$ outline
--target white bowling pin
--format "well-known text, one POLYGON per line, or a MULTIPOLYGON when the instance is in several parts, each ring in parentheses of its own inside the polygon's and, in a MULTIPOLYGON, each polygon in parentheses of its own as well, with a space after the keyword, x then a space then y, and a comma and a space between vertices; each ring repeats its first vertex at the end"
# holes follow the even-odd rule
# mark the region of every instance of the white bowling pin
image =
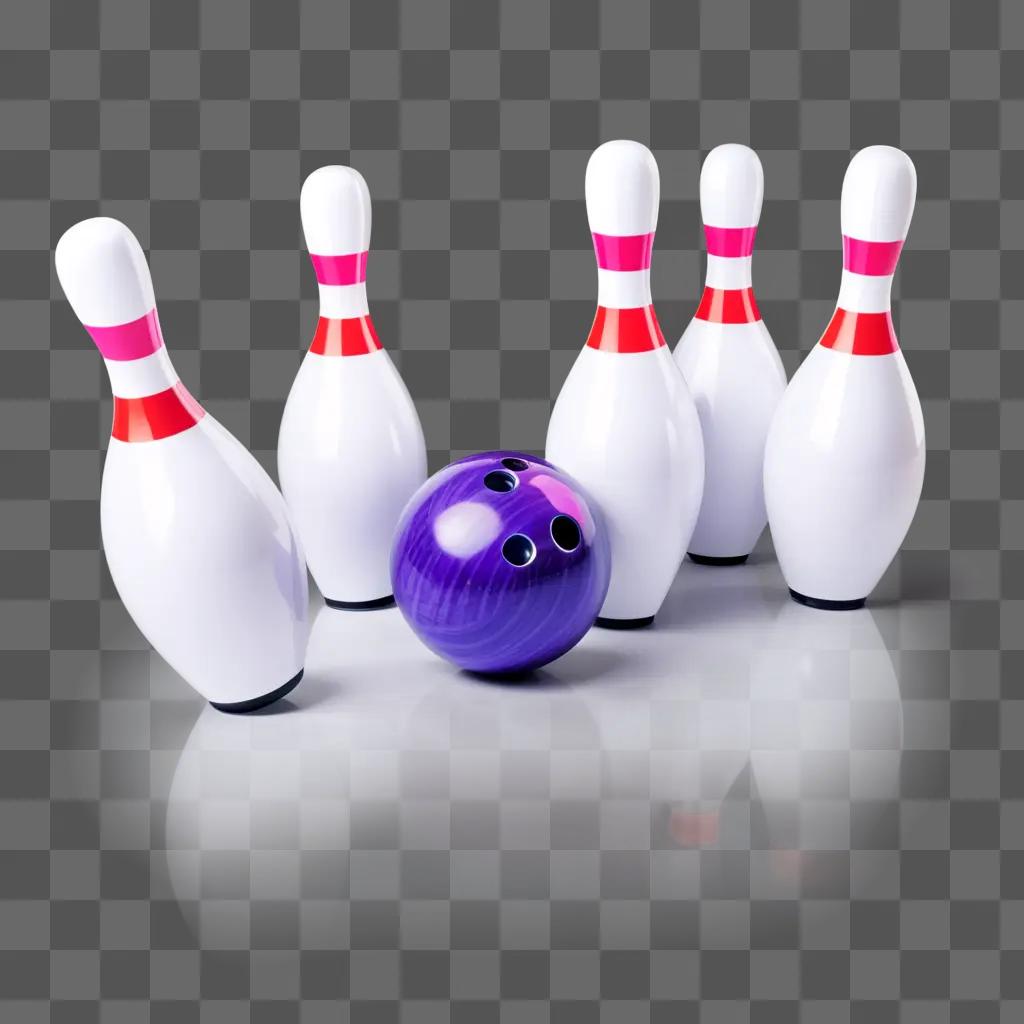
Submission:
POLYGON ((763 198, 763 170, 755 151, 740 144, 726 144, 709 152, 700 175, 700 199, 708 256, 705 288, 696 313, 673 353, 686 379, 700 416, 705 452, 705 480, 700 514, 688 548, 691 559, 702 564, 726 565, 744 562, 764 529, 767 520, 763 488, 764 446, 771 420, 786 385, 785 368, 758 310, 752 286, 751 269, 753 246, 763 198))
POLYGON ((307 633, 307 582, 304 562, 280 493, 252 455, 187 393, 173 368, 163 342, 149 269, 138 241, 124 224, 102 216, 73 225, 61 238, 55 252, 56 271, 71 306, 104 357, 114 398, 113 429, 103 473, 100 528, 110 573, 127 610, 156 651, 201 694, 221 710, 246 711, 267 704, 289 692, 301 678, 307 633))
POLYGON ((908 155, 889 146, 873 146, 860 151, 851 161, 843 183, 841 209, 844 266, 837 308, 821 339, 796 372, 778 408, 765 449, 765 493, 770 526, 781 568, 795 600, 818 607, 845 609, 861 606, 897 553, 913 518, 921 492, 925 463, 925 432, 920 402, 894 332, 890 311, 891 282, 911 219, 916 195, 916 171, 908 155))
POLYGON ((650 286, 650 262, 658 213, 660 184, 657 163, 648 149, 635 141, 619 140, 603 144, 593 153, 587 167, 585 188, 588 214, 598 265, 598 309, 587 342, 571 370, 554 407, 547 436, 546 457, 578 479, 596 499, 605 513, 612 553, 611 584, 597 624, 620 628, 649 624, 660 607, 677 572, 697 518, 704 481, 704 459, 699 418, 684 379, 667 348, 653 308, 650 286))
POLYGON ((392 603, 388 556, 395 528, 404 505, 426 477, 425 441, 413 402, 387 351, 382 348, 369 315, 365 281, 371 226, 370 194, 362 174, 347 166, 327 166, 312 172, 302 187, 300 205, 304 233, 319 284, 320 315, 313 341, 300 367, 286 403, 279 436, 278 465, 281 484, 299 534, 313 578, 328 604, 335 607, 374 607, 392 603))

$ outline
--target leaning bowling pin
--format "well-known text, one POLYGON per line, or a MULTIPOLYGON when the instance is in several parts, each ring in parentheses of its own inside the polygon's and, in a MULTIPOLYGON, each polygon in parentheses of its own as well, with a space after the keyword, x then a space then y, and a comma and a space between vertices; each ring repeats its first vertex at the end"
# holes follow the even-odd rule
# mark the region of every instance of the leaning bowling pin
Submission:
POLYGON ((771 420, 787 384, 783 364, 759 312, 753 292, 751 270, 753 246, 763 198, 763 170, 757 154, 745 145, 725 144, 709 152, 700 175, 700 199, 708 256, 705 288, 695 315, 673 353, 686 379, 700 416, 705 452, 705 481, 700 513, 689 546, 690 559, 702 564, 725 565, 744 563, 764 529, 767 520, 763 487, 764 446, 771 420))
POLYGON ((311 173, 302 187, 300 205, 304 233, 319 285, 320 315, 313 341, 300 367, 286 403, 279 436, 278 463, 281 484, 306 555, 310 571, 328 605, 344 608, 381 606, 392 602, 389 557, 395 527, 404 505, 426 477, 426 453, 423 433, 411 398, 387 352, 382 347, 369 315, 365 279, 371 228, 370 194, 361 173, 347 166, 325 166, 311 173))
POLYGON ((648 625, 660 607, 677 572, 697 518, 704 481, 704 458, 699 417, 684 379, 667 348, 652 305, 649 268, 658 213, 660 184, 657 163, 648 148, 634 141, 620 140, 606 143, 595 150, 587 166, 585 188, 588 214, 598 265, 598 306, 591 332, 554 405, 547 436, 546 457, 580 481, 597 500, 605 514, 612 556, 611 584, 596 623, 614 628, 648 625))
POLYGON ((770 527, 781 568, 795 600, 816 607, 847 610, 862 605, 896 554, 914 517, 922 486, 925 463, 925 431, 920 403, 893 328, 889 305, 892 280, 911 219, 916 195, 916 171, 909 157, 899 149, 875 145, 859 152, 851 161, 843 183, 841 209, 844 266, 837 308, 821 339, 796 372, 778 408, 765 449, 765 492, 770 527))
POLYGON ((172 366, 163 342, 149 269, 137 239, 121 222, 103 217, 82 221, 65 232, 55 251, 56 270, 68 300, 104 358, 114 398, 113 428, 103 472, 100 525, 110 573, 127 610, 156 651, 216 708, 245 712, 268 704, 294 689, 302 674, 307 632, 307 587, 305 565, 281 495, 252 455, 187 393, 172 366))

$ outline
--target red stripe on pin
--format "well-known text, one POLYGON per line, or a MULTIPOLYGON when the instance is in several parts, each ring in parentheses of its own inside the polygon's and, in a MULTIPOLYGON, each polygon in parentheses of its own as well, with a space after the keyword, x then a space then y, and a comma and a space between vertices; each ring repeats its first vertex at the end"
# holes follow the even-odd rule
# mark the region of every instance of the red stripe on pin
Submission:
POLYGON ((586 345, 603 351, 628 354, 650 351, 666 345, 653 306, 621 309, 598 306, 593 324, 586 345))
POLYGON ((899 347, 890 312, 858 312, 837 308, 820 341, 821 346, 852 355, 886 355, 897 351, 899 347))
POLYGON ((727 228, 704 225, 707 253, 714 256, 734 258, 750 256, 753 252, 757 226, 737 228, 727 228))
POLYGON ((320 317, 310 349, 311 353, 324 356, 356 356, 370 354, 382 348, 369 314, 361 317, 338 319, 320 317))
POLYGON ((870 276, 888 276, 895 272, 904 242, 900 240, 891 242, 880 242, 860 240, 843 235, 843 265, 845 269, 858 274, 870 276))
POLYGON ((738 289, 721 289, 705 287, 695 318, 709 322, 734 324, 755 322, 761 319, 752 288, 738 289))
POLYGON ((592 234, 598 267, 602 269, 628 272, 649 269, 651 265, 654 236, 652 232, 646 234, 623 236, 606 235, 597 233, 592 234))
POLYGON ((114 410, 112 430, 112 437, 120 441, 133 443, 157 440, 178 434, 194 426, 206 413, 180 381, 169 389, 155 394, 139 398, 114 397, 114 410))
POLYGON ((368 256, 368 251, 342 255, 324 255, 310 254, 318 283, 326 285, 343 286, 365 282, 368 256))
POLYGON ((119 325, 102 327, 85 325, 87 330, 104 359, 115 361, 130 361, 150 355, 165 345, 162 336, 157 312, 155 308, 134 321, 119 325))

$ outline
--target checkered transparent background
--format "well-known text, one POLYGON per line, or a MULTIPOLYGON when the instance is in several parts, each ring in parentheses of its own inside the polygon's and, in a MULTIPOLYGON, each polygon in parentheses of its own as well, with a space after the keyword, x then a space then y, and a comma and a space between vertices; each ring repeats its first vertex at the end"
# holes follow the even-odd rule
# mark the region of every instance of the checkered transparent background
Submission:
POLYGON ((0 1019, 18 1022, 301 1020, 636 1021, 992 1022, 1024 1018, 1024 719, 1018 709, 1024 645, 1024 6, 1015 0, 505 0, 4 0, 0 7, 0 697, 0 1019), (52 270, 52 245, 73 221, 102 212, 126 220, 148 249, 168 343, 184 383, 271 468, 282 405, 316 317, 315 282, 302 248, 296 198, 303 175, 325 162, 350 162, 366 175, 375 201, 369 288, 374 319, 418 403, 434 469, 463 452, 499 446, 541 449, 550 405, 590 325, 594 280, 582 192, 584 162, 597 143, 621 135, 649 143, 659 160, 663 193, 652 286, 666 337, 680 335, 702 287, 697 180, 702 155, 721 141, 748 141, 765 163, 766 196, 754 266, 759 304, 790 372, 816 340, 833 304, 840 267, 837 196, 850 152, 874 142, 903 146, 918 165, 919 201, 897 282, 897 328, 926 412, 929 452, 924 497, 905 548, 878 599, 938 602, 948 618, 948 649, 919 651, 896 638, 903 694, 929 740, 907 745, 896 822, 880 844, 893 879, 886 900, 849 903, 849 927, 816 948, 793 921, 752 931, 749 950, 701 951, 692 930, 671 934, 680 959, 664 958, 652 923, 651 950, 600 951, 591 928, 576 933, 583 969, 578 1000, 552 996, 553 952, 505 950, 475 997, 457 998, 453 979, 475 973, 452 933, 451 949, 405 952, 375 999, 353 998, 340 1019, 325 999, 349 997, 358 962, 343 952, 295 951, 290 996, 267 998, 258 952, 201 952, 149 870, 158 768, 184 740, 198 707, 147 649, 117 601, 99 549, 98 494, 111 399, 100 361, 63 300, 52 270), (770 999, 753 979, 775 977, 770 999))

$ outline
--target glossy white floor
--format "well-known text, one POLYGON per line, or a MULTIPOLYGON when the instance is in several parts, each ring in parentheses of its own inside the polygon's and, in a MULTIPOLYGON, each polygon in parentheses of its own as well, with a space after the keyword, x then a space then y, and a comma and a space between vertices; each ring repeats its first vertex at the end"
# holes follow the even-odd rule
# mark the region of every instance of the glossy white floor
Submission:
MULTIPOLYGON (((228 717, 206 706, 167 776, 166 848, 169 884, 206 947, 248 949, 253 901, 300 901, 304 942, 346 946, 348 901, 417 902, 417 892, 442 900, 503 898, 508 855, 530 850, 547 859, 547 870, 520 883, 523 899, 607 899, 599 861, 607 851, 637 852, 623 861, 621 884, 657 897, 701 899, 717 850, 722 886, 748 898, 799 898, 801 879, 834 863, 822 851, 844 850, 897 800, 904 720, 898 673, 900 651, 940 649, 947 644, 948 604, 927 602, 875 606, 855 612, 816 612, 789 601, 776 564, 762 558, 739 568, 703 568, 686 563, 653 629, 632 632, 593 630, 575 650, 526 681, 498 684, 463 675, 422 647, 395 609, 358 613, 321 609, 315 618, 304 680, 291 696, 263 714, 228 717), (738 862, 730 851, 753 851, 738 862)), ((850 897, 871 895, 871 872, 852 878, 850 897)), ((708 925, 726 947, 732 942, 728 914, 708 925)))

